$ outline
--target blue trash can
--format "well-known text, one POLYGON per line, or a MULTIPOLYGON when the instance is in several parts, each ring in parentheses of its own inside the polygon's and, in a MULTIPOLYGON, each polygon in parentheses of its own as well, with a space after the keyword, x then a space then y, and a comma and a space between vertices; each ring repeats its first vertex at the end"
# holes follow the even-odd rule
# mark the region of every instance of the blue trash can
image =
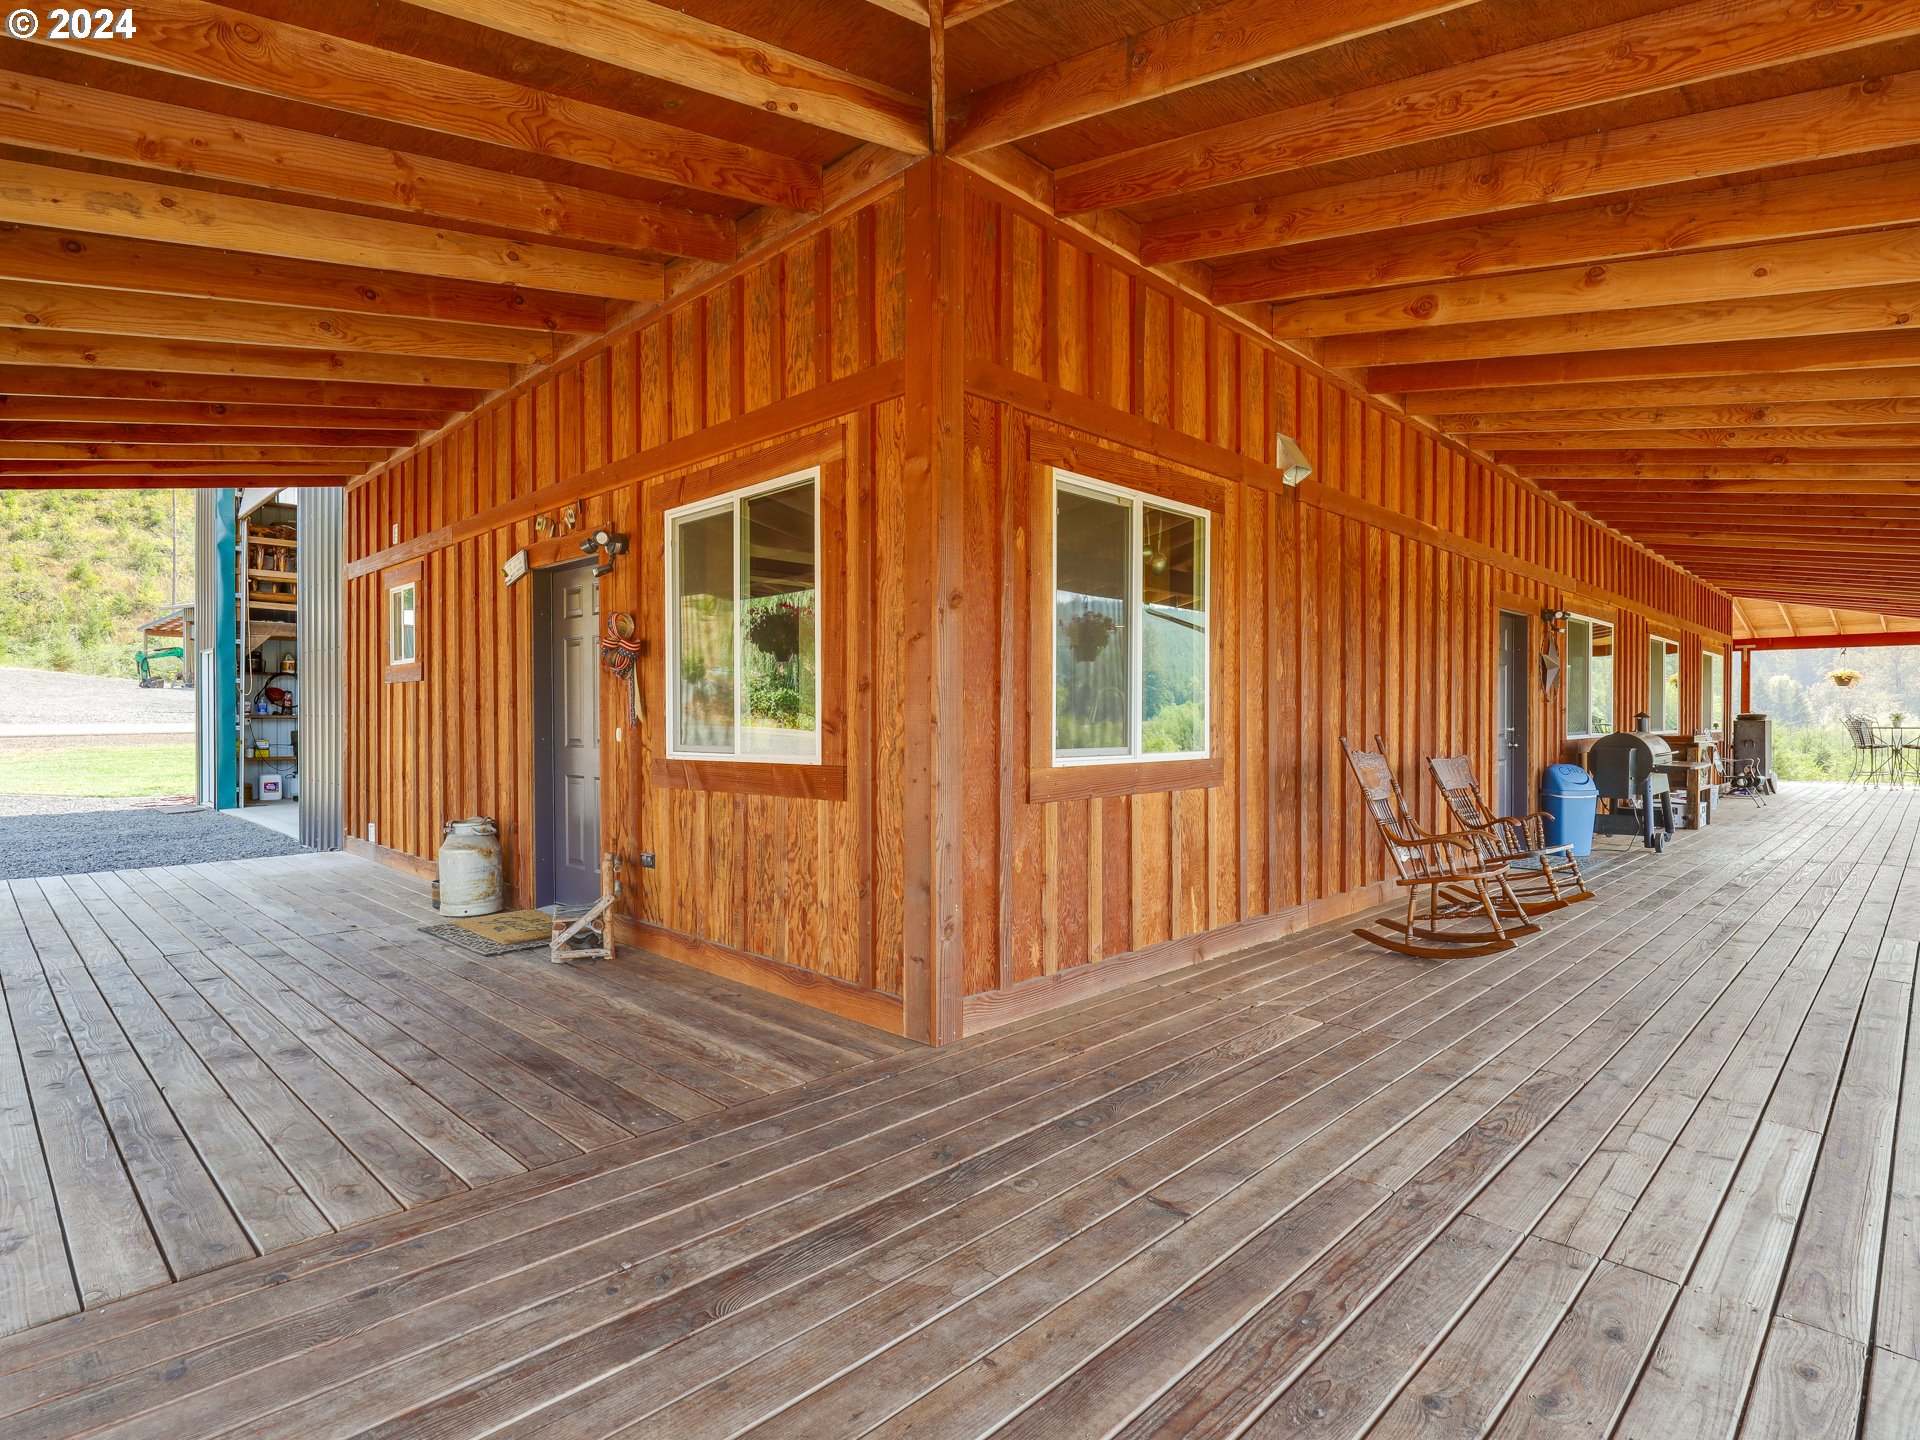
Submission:
POLYGON ((1597 787, 1589 774, 1580 765, 1556 764, 1548 767, 1542 786, 1543 807, 1546 813, 1546 841, 1549 846, 1570 845, 1574 856, 1582 857, 1591 855, 1598 801, 1597 787))

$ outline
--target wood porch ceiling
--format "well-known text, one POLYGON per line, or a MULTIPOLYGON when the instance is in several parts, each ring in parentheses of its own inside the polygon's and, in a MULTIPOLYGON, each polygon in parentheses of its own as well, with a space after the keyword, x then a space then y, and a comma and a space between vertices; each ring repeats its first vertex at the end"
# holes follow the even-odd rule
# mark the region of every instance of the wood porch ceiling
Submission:
POLYGON ((521 378, 738 256, 746 234, 832 204, 834 163, 874 147, 914 154, 928 150, 928 27, 904 1, 830 0, 805 6, 438 0, 428 3, 157 0, 134 11, 135 32, 85 42, 53 39, 49 20, 32 39, 0 38, 0 485, 155 485, 341 481, 384 462, 521 378))
POLYGON ((778 221, 831 203, 836 174, 872 152, 942 149, 1137 252, 1140 259, 1738 596, 1883 613, 1920 610, 1920 332, 1920 0, 1596 0, 1574 7, 1515 0, 933 0, 687 0, 344 0, 319 8, 289 0, 163 0, 140 8, 138 35, 93 44, 0 40, 0 374, 1 446, 29 443, 17 427, 64 425, 47 444, 154 445, 160 425, 196 446, 258 445, 228 433, 287 423, 184 406, 315 408, 317 428, 422 433, 584 338, 724 263, 778 221))

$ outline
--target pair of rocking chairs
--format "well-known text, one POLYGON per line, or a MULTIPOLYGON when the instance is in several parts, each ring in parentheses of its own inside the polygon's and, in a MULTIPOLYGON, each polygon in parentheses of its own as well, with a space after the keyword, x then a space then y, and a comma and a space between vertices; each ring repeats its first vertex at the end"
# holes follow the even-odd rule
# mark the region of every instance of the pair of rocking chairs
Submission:
POLYGON ((1520 938, 1539 932, 1534 917, 1592 898, 1569 847, 1546 844, 1543 814, 1501 818, 1486 804, 1466 756, 1429 758, 1429 767, 1460 828, 1448 833, 1428 833, 1413 816, 1377 736, 1376 751, 1355 750, 1343 737, 1342 747, 1407 897, 1404 920, 1384 917, 1353 932, 1382 947, 1422 959, 1474 956, 1512 948, 1520 938), (1423 891, 1427 900, 1424 922, 1417 903, 1423 891))

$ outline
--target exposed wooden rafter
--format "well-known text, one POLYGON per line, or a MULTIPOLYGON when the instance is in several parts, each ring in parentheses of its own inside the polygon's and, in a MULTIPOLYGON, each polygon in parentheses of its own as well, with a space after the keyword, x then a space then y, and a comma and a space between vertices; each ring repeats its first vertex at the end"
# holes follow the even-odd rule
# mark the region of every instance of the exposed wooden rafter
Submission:
POLYGON ((890 88, 647 0, 412 0, 422 8, 653 77, 725 97, 753 107, 896 150, 925 154, 929 146, 926 104, 890 88))
POLYGON ((377 256, 384 267, 406 273, 500 284, 525 284, 626 300, 657 300, 664 295, 664 271, 656 262, 425 226, 196 190, 180 185, 113 179, 47 166, 0 160, 0 221, 67 229, 88 233, 237 250, 275 257, 357 265, 377 256))
POLYGON ((1055 176, 1055 203, 1064 214, 1110 208, 1474 131, 1920 33, 1920 0, 1897 0, 1810 6, 1803 0, 1706 0, 1328 99, 1258 116, 1062 169, 1055 176))
POLYGON ((485 231, 516 231, 632 251, 650 251, 725 262, 736 255, 735 227, 727 218, 345 140, 317 133, 232 119, 210 127, 199 112, 134 96, 114 95, 38 77, 14 75, 0 81, 0 141, 58 153, 167 171, 187 180, 202 177, 466 223, 485 231))
POLYGON ((1142 256, 1152 263, 1207 259, 1439 222, 1467 220, 1540 203, 1561 203, 1785 165, 1848 156, 1908 145, 1920 131, 1920 75, 1905 73, 1870 80, 1462 160, 1156 220, 1142 226, 1142 256))
POLYGON ((1374 291, 1356 296, 1297 301, 1273 307, 1270 325, 1276 335, 1324 337, 1575 314, 1602 309, 1611 314, 1644 308, 1909 284, 1920 271, 1920 226, 1861 235, 1827 236, 1755 246, 1374 291))
POLYGON ((971 153, 1096 116, 1110 115, 1131 106, 1470 4, 1473 0, 1306 0, 1277 6, 1270 0, 1223 0, 1166 24, 1064 59, 973 94, 964 101, 964 117, 953 131, 949 148, 955 154, 971 153))
MULTIPOLYGON (((158 0, 142 7, 134 35, 116 37, 110 59, 499 146, 563 158, 577 164, 787 208, 812 209, 819 204, 821 177, 816 167, 766 151, 562 96, 197 0, 158 0)), ((44 28, 35 43, 51 43, 44 28)))

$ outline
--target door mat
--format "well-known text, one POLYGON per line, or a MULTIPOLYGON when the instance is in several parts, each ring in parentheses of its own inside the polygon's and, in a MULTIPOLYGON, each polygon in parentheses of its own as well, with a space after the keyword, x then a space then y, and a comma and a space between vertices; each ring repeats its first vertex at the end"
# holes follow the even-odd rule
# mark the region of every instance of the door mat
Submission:
POLYGON ((472 917, 421 927, 423 932, 479 955, 498 955, 526 949, 547 948, 552 928, 552 915, 537 909, 504 912, 486 916, 472 917))

